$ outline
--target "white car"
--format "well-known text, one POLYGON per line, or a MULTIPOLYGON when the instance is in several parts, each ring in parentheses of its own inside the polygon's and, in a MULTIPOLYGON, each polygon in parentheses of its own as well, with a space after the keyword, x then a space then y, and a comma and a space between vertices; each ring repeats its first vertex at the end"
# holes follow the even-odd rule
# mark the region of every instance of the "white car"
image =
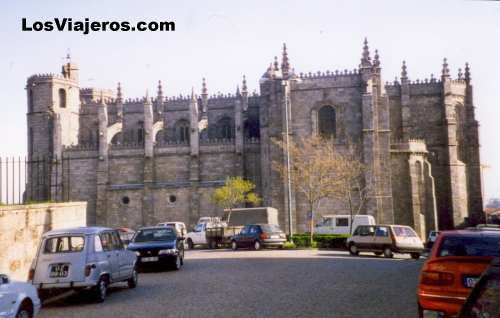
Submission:
POLYGON ((186 227, 184 223, 182 222, 161 222, 163 223, 158 223, 157 226, 163 226, 170 227, 174 228, 177 232, 179 236, 184 237, 187 233, 186 227))
POLYGON ((36 290, 31 284, 20 282, 15 282, 10 280, 7 275, 0 274, 0 318, 36 318, 42 304, 41 303, 36 290))

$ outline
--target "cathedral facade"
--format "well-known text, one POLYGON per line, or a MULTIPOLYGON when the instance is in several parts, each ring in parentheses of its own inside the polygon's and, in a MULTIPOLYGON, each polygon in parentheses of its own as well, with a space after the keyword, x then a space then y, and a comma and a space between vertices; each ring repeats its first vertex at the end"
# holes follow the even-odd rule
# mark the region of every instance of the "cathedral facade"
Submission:
MULTIPOLYGON (((310 73, 298 73, 291 67, 285 45, 279 62, 277 57, 261 77, 259 93, 249 93, 245 78, 235 94, 210 95, 204 78, 201 93, 188 96, 166 97, 160 81, 155 96, 124 100, 120 85, 114 90, 79 87, 79 67, 70 61, 63 65, 61 74, 37 74, 27 79, 28 114, 28 155, 31 162, 38 162, 38 158, 49 158, 47 167, 42 170, 29 167, 26 197, 32 200, 80 200, 88 202, 88 223, 110 226, 138 227, 164 221, 181 221, 192 226, 199 217, 221 215, 223 211, 210 201, 213 190, 222 185, 227 176, 241 176, 254 182, 265 206, 278 208, 281 228, 288 230, 291 223, 295 233, 307 231, 307 205, 304 199, 280 174, 271 167, 273 162, 285 160, 287 154, 271 140, 283 140, 287 131, 290 138, 305 138, 317 134, 328 135, 341 148, 352 142, 361 149, 360 160, 368 167, 363 178, 373 183, 362 212, 373 215, 378 223, 410 224, 422 237, 430 230, 451 228, 463 222, 465 218, 479 218, 482 214, 482 202, 478 126, 474 111, 473 91, 469 66, 452 78, 445 59, 440 78, 410 81, 404 61, 400 78, 390 83, 382 82, 380 58, 376 50, 372 58, 365 39, 360 66, 352 70, 310 73)), ((340 200, 326 198, 315 215, 348 214, 347 206, 340 200)))

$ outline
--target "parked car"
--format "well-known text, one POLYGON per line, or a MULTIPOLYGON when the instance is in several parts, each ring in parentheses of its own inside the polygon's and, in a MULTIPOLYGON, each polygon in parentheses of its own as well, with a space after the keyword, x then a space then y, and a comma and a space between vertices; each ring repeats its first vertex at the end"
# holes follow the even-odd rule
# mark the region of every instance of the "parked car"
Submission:
POLYGON ((193 231, 188 233, 186 242, 190 249, 197 245, 202 245, 211 248, 217 248, 217 247, 231 244, 231 238, 240 232, 246 224, 278 224, 278 210, 271 207, 260 207, 256 208, 250 208, 224 209, 224 218, 216 217, 201 217, 198 222, 193 231))
POLYGON ((150 265, 158 265, 169 266, 178 271, 184 263, 184 250, 183 237, 179 236, 176 230, 171 227, 157 226, 155 227, 145 227, 138 230, 128 249, 135 252, 138 258, 138 265, 143 267, 150 265))
POLYGON ((500 317, 500 258, 495 258, 485 272, 482 275, 477 283, 472 290, 460 312, 458 318, 467 318, 500 317))
POLYGON ((259 251, 262 247, 277 247, 282 248, 286 240, 286 236, 284 232, 280 229, 278 225, 272 224, 253 224, 244 226, 240 233, 236 235, 231 238, 231 249, 236 250, 239 248, 252 248, 259 251))
POLYGON ((351 215, 324 215, 319 223, 315 227, 314 233, 321 234, 350 234, 350 231, 354 231, 359 225, 375 225, 376 223, 374 217, 370 215, 357 215, 353 217, 352 228, 351 225, 351 215))
POLYGON ((11 281, 8 276, 4 274, 0 274, 0 317, 5 318, 36 318, 42 304, 41 303, 36 290, 31 284, 20 282, 11 281))
POLYGON ((115 229, 117 230, 124 245, 126 246, 129 244, 133 237, 135 233, 135 231, 129 228, 127 228, 121 227, 123 228, 119 228, 115 229))
POLYGON ((423 251, 424 247, 422 241, 411 227, 402 225, 361 225, 356 228, 351 237, 348 238, 346 243, 351 255, 357 255, 361 252, 373 252, 376 256, 383 255, 388 258, 392 258, 394 252, 399 253, 409 253, 413 259, 418 259, 423 251))
POLYGON ((39 290, 39 294, 45 295, 47 291, 58 289, 90 290, 97 301, 101 302, 105 299, 109 285, 118 282, 127 281, 129 288, 136 288, 138 281, 138 276, 136 268, 136 254, 125 249, 117 231, 109 228, 99 227, 81 227, 68 229, 56 230, 45 233, 42 238, 41 243, 29 274, 29 281, 39 290))
POLYGON ((184 223, 182 222, 161 222, 163 223, 158 223, 157 226, 165 226, 174 228, 177 232, 178 236, 183 237, 185 237, 187 233, 186 227, 184 223))
POLYGON ((433 231, 435 230, 431 231, 430 231, 427 239, 426 244, 425 243, 427 249, 431 249, 433 245, 436 240, 437 236, 439 235, 439 231, 433 231))
POLYGON ((467 229, 465 230, 445 231, 441 232, 436 241, 429 257, 421 270, 418 288, 418 305, 420 317, 432 315, 437 316, 441 315, 446 317, 456 315, 464 303, 471 290, 494 257, 500 257, 500 231, 494 231, 482 229, 467 229))

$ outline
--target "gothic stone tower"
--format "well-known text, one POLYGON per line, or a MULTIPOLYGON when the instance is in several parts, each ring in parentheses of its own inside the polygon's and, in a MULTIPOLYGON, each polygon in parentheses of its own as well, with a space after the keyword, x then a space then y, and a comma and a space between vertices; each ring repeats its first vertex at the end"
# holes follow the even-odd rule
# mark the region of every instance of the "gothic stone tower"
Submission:
POLYGON ((34 75, 28 78, 26 89, 28 100, 27 122, 28 128, 28 158, 30 162, 28 173, 28 182, 26 196, 27 200, 42 200, 55 199, 62 194, 53 189, 58 189, 54 176, 62 171, 53 168, 53 163, 61 159, 63 147, 78 143, 79 122, 80 96, 78 78, 78 68, 76 64, 71 62, 68 56, 68 62, 62 66, 62 74, 42 74, 34 75))
MULTIPOLYGON (((339 149, 343 149, 352 144, 361 150, 361 158, 368 168, 364 180, 373 184, 363 213, 374 215, 378 222, 389 223, 394 222, 391 182, 389 112, 387 98, 383 93, 380 76, 380 61, 377 53, 372 63, 366 40, 359 69, 351 71, 301 74, 297 75, 290 67, 286 47, 284 47, 281 68, 276 58, 261 79, 261 140, 262 186, 265 205, 273 206, 284 212, 280 214, 280 223, 289 227, 288 206, 291 206, 294 231, 305 231, 307 222, 306 217, 307 205, 304 199, 292 186, 289 204, 288 184, 271 166, 273 161, 285 160, 287 154, 273 144, 272 139, 284 140, 288 126, 289 137, 296 140, 317 134, 328 134, 334 141, 339 149)), ((340 200, 331 199, 321 203, 318 215, 348 213, 346 204, 340 200)))

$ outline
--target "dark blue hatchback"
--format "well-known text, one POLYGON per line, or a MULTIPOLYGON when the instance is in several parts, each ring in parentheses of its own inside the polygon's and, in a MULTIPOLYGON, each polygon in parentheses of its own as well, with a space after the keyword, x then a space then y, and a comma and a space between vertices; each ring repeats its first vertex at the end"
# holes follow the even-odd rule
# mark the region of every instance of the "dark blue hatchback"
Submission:
POLYGON ((184 262, 184 249, 183 238, 177 236, 177 232, 173 229, 168 227, 145 227, 138 230, 128 247, 128 249, 135 252, 138 258, 137 261, 138 266, 143 267, 150 265, 161 265, 168 266, 176 270, 180 269, 184 262))
POLYGON ((251 248, 258 250, 264 247, 275 247, 282 248, 286 240, 286 236, 284 232, 280 229, 278 225, 272 224, 251 224, 243 227, 240 233, 231 238, 231 248, 235 250, 241 247, 251 248))

